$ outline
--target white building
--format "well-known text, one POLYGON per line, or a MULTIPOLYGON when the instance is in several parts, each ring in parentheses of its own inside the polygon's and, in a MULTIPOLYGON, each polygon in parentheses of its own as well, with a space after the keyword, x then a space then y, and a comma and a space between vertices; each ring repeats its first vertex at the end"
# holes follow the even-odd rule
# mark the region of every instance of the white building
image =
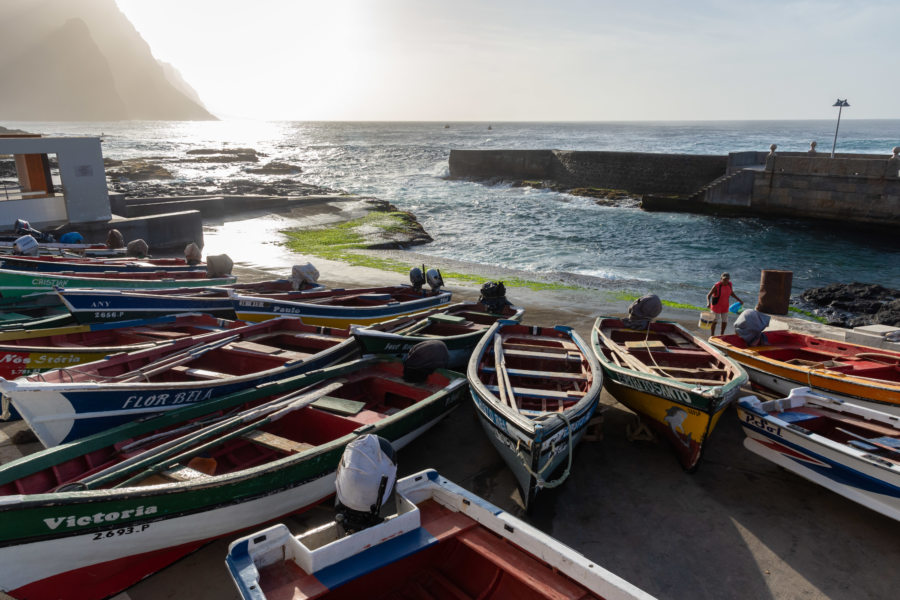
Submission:
POLYGON ((34 135, 0 135, 0 155, 14 155, 18 179, 18 187, 0 187, 0 230, 11 230, 17 218, 27 220, 36 228, 67 224, 109 222, 111 213, 100 141, 98 137, 42 137, 34 135), (49 158, 55 154, 58 163, 59 181, 55 183, 50 173, 49 158))

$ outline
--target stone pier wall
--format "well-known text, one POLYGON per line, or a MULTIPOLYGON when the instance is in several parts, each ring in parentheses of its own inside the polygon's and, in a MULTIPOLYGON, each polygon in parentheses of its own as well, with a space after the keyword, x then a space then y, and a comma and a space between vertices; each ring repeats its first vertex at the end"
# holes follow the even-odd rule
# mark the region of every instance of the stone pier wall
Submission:
POLYGON ((566 187, 591 187, 624 190, 634 194, 657 193, 682 195, 692 193, 711 181, 725 174, 728 156, 591 151, 527 150, 450 150, 450 176, 456 178, 522 180, 549 180, 566 187))

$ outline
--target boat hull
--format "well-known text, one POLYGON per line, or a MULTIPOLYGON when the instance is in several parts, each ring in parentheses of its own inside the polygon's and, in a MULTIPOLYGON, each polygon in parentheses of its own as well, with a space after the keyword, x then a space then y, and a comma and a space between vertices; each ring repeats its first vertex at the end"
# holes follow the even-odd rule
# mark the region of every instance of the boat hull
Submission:
POLYGON ((230 299, 225 295, 210 298, 175 295, 130 294, 126 292, 93 290, 87 291, 61 290, 59 294, 68 310, 79 323, 113 322, 128 319, 144 319, 187 312, 207 314, 220 318, 235 318, 234 308, 230 299))
POLYGON ((272 299, 234 294, 233 305, 236 318, 249 322, 258 322, 283 316, 299 317, 306 324, 340 328, 346 328, 352 325, 369 325, 392 319, 400 316, 416 314, 449 303, 451 295, 448 291, 412 300, 372 306, 345 306, 272 299))
POLYGON ((706 441, 730 403, 737 397, 737 387, 711 410, 700 410, 693 405, 688 395, 681 395, 671 390, 664 392, 661 388, 628 380, 627 376, 606 371, 605 376, 605 387, 622 404, 637 414, 646 425, 658 435, 667 440, 675 453, 681 465, 688 470, 696 469, 702 457, 703 448, 706 441), (655 393, 644 390, 656 389, 655 393))
POLYGON ((866 460, 840 449, 837 445, 822 443, 812 436, 799 433, 759 412, 747 408, 741 403, 737 404, 738 413, 745 435, 744 446, 756 454, 804 478, 895 520, 900 520, 900 469, 874 461, 866 460))
POLYGON ((798 387, 808 387, 855 404, 900 416, 900 353, 892 352, 789 332, 767 332, 771 346, 742 347, 730 342, 735 336, 722 336, 710 338, 710 342, 748 370, 752 382, 781 396, 789 395, 791 389, 798 387), (888 371, 891 373, 866 377, 857 375, 865 373, 866 369, 858 369, 860 357, 882 355, 887 362, 883 364, 868 362, 877 371, 888 371), (811 364, 793 364, 769 355, 782 353, 786 356, 802 356, 811 360, 803 361, 811 364), (825 363, 845 362, 847 367, 825 368, 825 363))
POLYGON ((562 465, 567 464, 570 442, 573 450, 582 439, 597 407, 597 402, 590 403, 584 410, 570 417, 572 431, 571 438, 565 421, 557 419, 559 425, 543 429, 545 438, 539 441, 535 440, 533 432, 521 429, 492 407, 493 401, 483 398, 474 390, 470 391, 471 396, 481 425, 489 440, 515 477, 526 509, 532 506, 537 495, 541 488, 537 479, 532 473, 538 473, 548 480, 562 465))
POLYGON ((55 288, 141 289, 158 289, 178 287, 211 287, 231 284, 237 279, 232 276, 213 278, 185 278, 137 279, 69 276, 60 274, 36 272, 32 273, 0 269, 0 297, 12 298, 38 292, 51 292, 55 288))

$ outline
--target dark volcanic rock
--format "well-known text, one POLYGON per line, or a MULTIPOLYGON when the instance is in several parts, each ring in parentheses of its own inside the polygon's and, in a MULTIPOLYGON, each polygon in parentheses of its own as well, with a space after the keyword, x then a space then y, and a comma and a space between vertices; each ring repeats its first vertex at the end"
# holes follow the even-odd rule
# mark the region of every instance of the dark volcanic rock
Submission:
POLYGON ((252 174, 275 175, 287 175, 298 174, 302 172, 302 169, 298 166, 276 161, 272 161, 258 168, 246 168, 245 171, 252 174))
POLYGON ((900 326, 900 291, 875 284, 866 284, 856 282, 848 284, 833 284, 819 288, 808 289, 802 293, 796 303, 820 316, 826 318, 829 324, 846 327, 854 327, 873 324, 900 326))
POLYGON ((162 166, 143 159, 128 159, 130 160, 121 161, 120 165, 107 171, 107 174, 112 181, 119 181, 123 180, 132 181, 139 181, 165 179, 173 179, 172 173, 169 170, 162 166))

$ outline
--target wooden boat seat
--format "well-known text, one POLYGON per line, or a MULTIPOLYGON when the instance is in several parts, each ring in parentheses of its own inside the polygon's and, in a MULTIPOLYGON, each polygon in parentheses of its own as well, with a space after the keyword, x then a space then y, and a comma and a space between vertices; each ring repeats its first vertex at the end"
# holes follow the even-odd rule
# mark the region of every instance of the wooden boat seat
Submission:
POLYGON ((626 341, 624 344, 626 348, 630 350, 639 349, 658 351, 664 351, 668 348, 664 342, 657 340, 647 340, 645 341, 626 341))
MULTIPOLYGON (((569 390, 563 391, 521 387, 513 387, 512 389, 515 396, 520 397, 539 398, 543 398, 561 400, 570 400, 585 396, 585 392, 580 390, 569 390)), ((498 386, 487 385, 487 389, 496 394, 499 390, 498 386)))
POLYGON ((244 434, 242 437, 256 444, 287 454, 304 452, 315 447, 311 444, 299 442, 257 429, 244 434))
POLYGON ((261 354, 265 354, 269 355, 278 353, 281 349, 276 347, 244 340, 244 341, 233 342, 226 347, 230 349, 261 354))
POLYGON ((350 416, 356 415, 366 407, 366 402, 328 396, 323 396, 311 404, 316 408, 341 415, 350 416))
MULTIPOLYGON (((515 376, 536 378, 559 379, 573 381, 586 381, 587 379, 584 373, 574 373, 555 371, 549 371, 531 370, 512 368, 507 368, 507 373, 511 376, 515 376)), ((496 372, 496 368, 484 366, 483 372, 496 372)))
POLYGON ((439 314, 428 317, 429 320, 436 323, 457 324, 463 324, 467 322, 466 318, 461 316, 445 314, 439 314))
POLYGON ((179 365, 171 368, 171 371, 199 379, 212 380, 217 380, 231 377, 231 375, 204 369, 191 368, 183 365, 179 365))
MULTIPOLYGON (((517 357, 538 359, 553 360, 576 362, 581 362, 582 358, 581 354, 577 352, 568 352, 550 348, 546 350, 540 350, 536 351, 511 348, 504 348, 504 354, 508 357, 517 357)), ((539 347, 531 346, 528 348, 537 348, 539 347)))
POLYGON ((548 336, 528 336, 526 341, 522 339, 511 336, 509 337, 504 337, 503 341, 504 349, 508 348, 512 349, 514 348, 539 351, 542 350, 551 351, 563 349, 570 350, 577 350, 577 345, 567 339, 548 336), (554 343, 552 345, 548 345, 528 343, 532 341, 542 341, 554 343))
POLYGON ((159 330, 148 328, 136 328, 130 331, 132 333, 144 336, 161 339, 177 339, 189 336, 189 334, 183 332, 159 330))

